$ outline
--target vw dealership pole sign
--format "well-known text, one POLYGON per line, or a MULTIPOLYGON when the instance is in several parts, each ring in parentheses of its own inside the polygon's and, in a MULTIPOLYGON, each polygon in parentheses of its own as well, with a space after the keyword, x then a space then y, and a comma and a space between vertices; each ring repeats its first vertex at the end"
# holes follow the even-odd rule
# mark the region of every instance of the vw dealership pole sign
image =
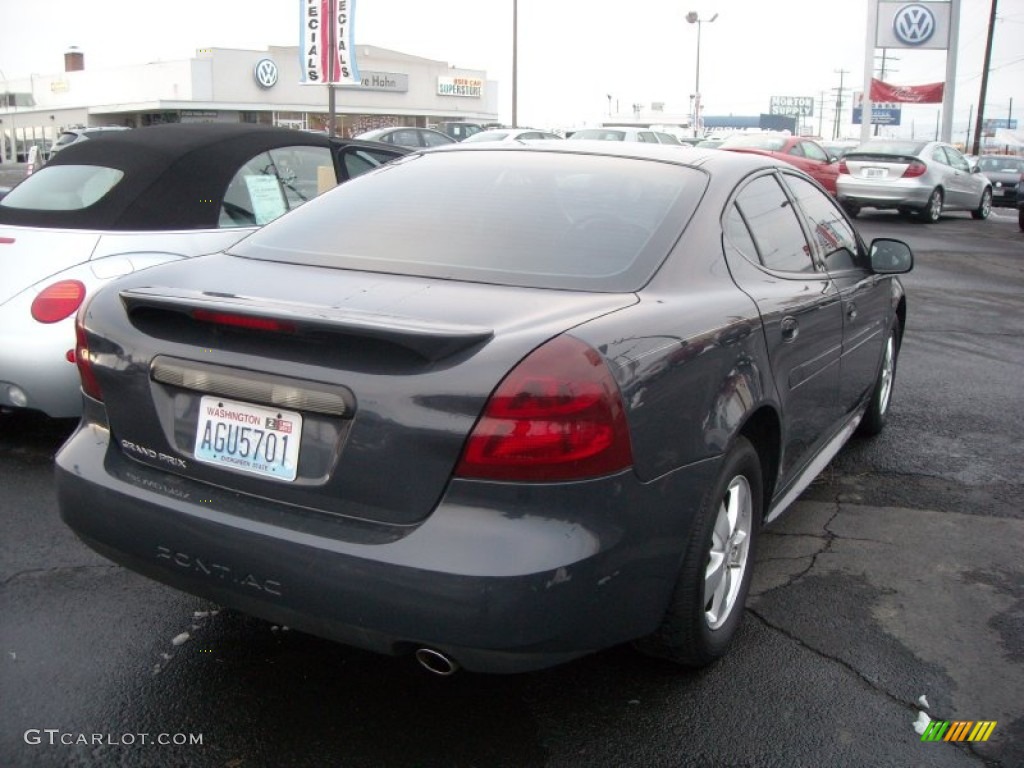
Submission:
POLYGON ((300 83, 305 84, 336 84, 359 85, 361 81, 356 63, 353 24, 355 9, 355 0, 300 0, 300 83))
POLYGON ((950 3, 925 0, 918 2, 893 2, 889 0, 880 0, 878 4, 875 46, 881 48, 928 49, 946 50, 949 46, 950 30, 950 3))

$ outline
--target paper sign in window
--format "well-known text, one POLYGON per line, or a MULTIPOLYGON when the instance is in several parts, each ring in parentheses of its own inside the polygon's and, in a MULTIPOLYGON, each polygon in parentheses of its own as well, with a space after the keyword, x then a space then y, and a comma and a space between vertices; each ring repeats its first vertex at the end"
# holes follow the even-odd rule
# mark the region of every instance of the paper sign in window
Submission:
POLYGON ((257 225, 264 225, 284 214, 287 210, 286 203, 281 191, 277 178, 271 175, 246 175, 245 179, 257 225))

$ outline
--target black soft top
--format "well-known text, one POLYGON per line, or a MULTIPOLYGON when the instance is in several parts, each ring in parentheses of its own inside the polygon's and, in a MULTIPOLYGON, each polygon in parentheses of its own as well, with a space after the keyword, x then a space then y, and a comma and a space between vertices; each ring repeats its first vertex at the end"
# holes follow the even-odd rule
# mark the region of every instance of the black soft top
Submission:
POLYGON ((65 211, 23 209, 0 206, 0 224, 65 228, 112 230, 164 230, 217 228, 223 196, 232 178, 242 164, 259 153, 276 147, 302 145, 325 147, 341 146, 325 135, 291 129, 251 124, 169 124, 123 131, 103 132, 88 140, 71 144, 58 153, 40 172, 51 166, 68 165, 90 165, 107 167, 123 171, 125 176, 112 190, 94 204, 84 209, 65 211))

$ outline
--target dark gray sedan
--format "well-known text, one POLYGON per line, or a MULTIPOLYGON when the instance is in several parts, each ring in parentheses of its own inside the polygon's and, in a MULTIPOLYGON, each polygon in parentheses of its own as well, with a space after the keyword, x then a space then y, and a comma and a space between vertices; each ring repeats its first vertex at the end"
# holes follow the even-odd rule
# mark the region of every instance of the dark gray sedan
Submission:
POLYGON ((723 655, 741 620, 759 531, 792 502, 858 428, 869 435, 883 429, 889 410, 908 301, 896 274, 911 269, 911 251, 897 240, 863 243, 837 204, 807 175, 765 157, 627 143, 573 141, 517 145, 469 145, 412 154, 311 201, 222 253, 150 269, 105 287, 79 314, 76 351, 85 403, 82 422, 56 459, 62 517, 86 543, 111 559, 165 583, 278 623, 387 654, 413 654, 430 670, 507 672, 541 668, 622 642, 687 665, 704 665, 723 655))

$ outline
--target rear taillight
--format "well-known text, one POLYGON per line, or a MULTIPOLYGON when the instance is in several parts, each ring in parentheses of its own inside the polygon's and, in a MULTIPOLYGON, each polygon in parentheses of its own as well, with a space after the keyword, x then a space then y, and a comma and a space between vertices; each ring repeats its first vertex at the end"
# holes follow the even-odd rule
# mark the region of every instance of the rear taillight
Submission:
POLYGON ((80 307, 85 297, 86 291, 84 284, 77 280, 63 280, 49 286, 37 295, 31 306, 31 315, 38 322, 48 324, 58 322, 74 314, 80 307))
POLYGON ((568 336, 561 336, 541 346, 518 364, 499 385, 486 404, 483 414, 470 435, 455 473, 457 477, 511 481, 551 481, 574 480, 605 475, 627 468, 632 464, 631 446, 623 403, 616 383, 601 356, 585 343, 568 336))
POLYGON ((845 160, 840 160, 838 167, 838 174, 849 174, 849 170, 847 164, 845 160))
POLYGON ((92 366, 92 357, 88 345, 84 324, 84 311, 80 311, 76 318, 75 325, 76 345, 74 353, 75 362, 79 372, 83 392, 93 399, 102 401, 103 397, 92 366))
POLYGON ((921 176, 926 172, 927 166, 922 162, 915 160, 910 163, 902 174, 903 178, 912 178, 921 176))

